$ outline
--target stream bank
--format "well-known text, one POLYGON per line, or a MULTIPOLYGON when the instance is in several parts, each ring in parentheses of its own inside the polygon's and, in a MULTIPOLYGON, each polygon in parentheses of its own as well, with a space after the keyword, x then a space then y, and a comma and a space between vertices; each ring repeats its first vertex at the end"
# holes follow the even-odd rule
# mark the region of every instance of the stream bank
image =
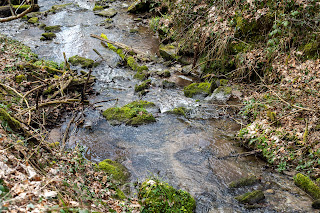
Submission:
MULTIPOLYGON (((132 78, 134 72, 125 67, 117 66, 120 59, 118 55, 102 47, 98 41, 90 38, 89 33, 101 34, 105 33, 110 40, 115 40, 133 46, 143 51, 156 52, 158 44, 152 33, 144 27, 139 27, 127 13, 125 5, 115 3, 111 6, 120 10, 114 18, 115 27, 110 29, 97 26, 103 19, 92 12, 93 5, 82 1, 78 6, 70 5, 61 11, 42 19, 48 25, 62 25, 62 30, 53 41, 40 42, 40 36, 43 31, 34 26, 18 21, 10 23, 2 29, 8 29, 6 33, 27 43, 41 57, 59 62, 63 61, 62 51, 67 53, 68 57, 79 55, 94 59, 97 57, 91 47, 96 48, 107 60, 92 70, 97 79, 95 86, 96 95, 89 98, 91 103, 116 99, 119 100, 96 104, 100 110, 86 110, 85 115, 85 121, 87 128, 71 126, 68 148, 73 148, 78 144, 85 147, 85 155, 90 161, 98 162, 107 158, 119 161, 128 168, 132 175, 131 181, 144 180, 152 174, 161 177, 175 187, 189 191, 197 200, 197 212, 244 212, 248 211, 233 198, 237 195, 255 189, 259 189, 265 192, 267 201, 256 207, 256 211, 274 212, 281 211, 296 211, 301 212, 312 211, 308 204, 309 200, 293 184, 287 177, 272 173, 268 166, 254 157, 229 158, 223 159, 226 155, 243 152, 228 136, 234 135, 239 130, 239 126, 230 120, 221 109, 197 100, 185 97, 179 83, 184 80, 193 81, 190 77, 179 73, 179 65, 168 67, 162 64, 150 64, 153 71, 163 71, 167 69, 172 73, 170 80, 175 81, 179 87, 166 89, 160 86, 163 79, 156 77, 151 77, 152 84, 143 100, 152 101, 158 107, 153 112, 156 116, 156 123, 135 127, 123 125, 117 126, 110 125, 99 112, 111 107, 125 105, 140 98, 134 91, 133 87, 141 82, 132 78), (253 187, 231 190, 227 187, 228 183, 241 177, 246 177, 249 173, 253 173, 262 180, 253 187), (177 107, 184 107, 190 110, 187 117, 174 115, 165 113, 177 107), (133 33, 129 30, 137 28, 138 32, 133 33), (18 25, 22 31, 14 31, 18 25)), ((59 136, 52 141, 61 141, 60 135, 65 132, 69 119, 59 128, 51 132, 59 136)), ((45 1, 42 9, 49 8, 53 2, 45 1)))

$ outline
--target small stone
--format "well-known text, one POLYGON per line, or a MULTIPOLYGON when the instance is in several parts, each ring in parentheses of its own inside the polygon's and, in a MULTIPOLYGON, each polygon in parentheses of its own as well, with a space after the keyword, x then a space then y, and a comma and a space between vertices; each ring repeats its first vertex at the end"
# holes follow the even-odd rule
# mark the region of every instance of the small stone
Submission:
POLYGON ((56 198, 58 194, 56 191, 48 191, 44 193, 43 196, 47 199, 49 199, 56 198))
POLYGON ((38 17, 33 17, 29 19, 28 22, 29 23, 30 23, 34 24, 38 22, 38 17))
POLYGON ((56 34, 54 33, 50 32, 48 33, 43 33, 41 38, 39 39, 42 40, 51 40, 56 37, 56 34))
POLYGON ((45 26, 44 28, 45 32, 60 32, 61 30, 61 26, 59 25, 56 25, 52 26, 45 26))

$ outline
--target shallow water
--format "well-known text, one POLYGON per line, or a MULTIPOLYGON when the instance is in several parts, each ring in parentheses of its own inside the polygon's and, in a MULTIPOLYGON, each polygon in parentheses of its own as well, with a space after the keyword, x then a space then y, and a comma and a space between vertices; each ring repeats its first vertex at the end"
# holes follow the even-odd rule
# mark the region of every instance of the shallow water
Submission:
MULTIPOLYGON (((89 123, 90 128, 73 128, 67 145, 71 148, 78 144, 86 146, 86 157, 91 160, 97 162, 107 158, 118 160, 131 171, 131 181, 142 180, 152 175, 158 176, 176 187, 189 191, 197 200, 197 212, 312 212, 310 200, 305 194, 294 186, 290 176, 280 175, 269 169, 265 163, 254 157, 230 158, 220 158, 231 154, 245 152, 235 141, 230 140, 229 136, 236 134, 240 127, 225 115, 221 117, 222 110, 211 105, 188 98, 183 95, 182 87, 194 80, 177 72, 179 66, 167 67, 161 64, 150 64, 150 68, 155 71, 169 69, 173 75, 169 80, 175 81, 180 87, 172 89, 164 89, 160 86, 163 79, 151 77, 153 83, 148 94, 141 99, 154 102, 157 106, 153 111, 157 119, 156 123, 135 127, 122 125, 118 126, 112 126, 101 116, 101 111, 109 107, 123 105, 140 98, 134 91, 134 85, 140 82, 132 78, 133 71, 116 65, 120 59, 116 54, 102 46, 99 40, 90 37, 90 34, 106 34, 109 39, 127 44, 147 53, 156 54, 158 46, 158 39, 143 24, 134 21, 134 17, 126 13, 126 5, 123 1, 114 3, 110 5, 120 12, 113 18, 115 27, 108 29, 97 25, 106 18, 98 17, 91 11, 94 3, 81 0, 73 1, 39 1, 42 11, 49 9, 52 5, 73 2, 77 2, 79 6, 71 5, 57 13, 49 15, 40 21, 48 25, 62 25, 62 31, 57 34, 57 38, 52 41, 41 42, 40 38, 43 31, 33 26, 19 20, 4 24, 0 24, 0 32, 8 35, 30 46, 41 58, 63 62, 63 51, 69 57, 76 55, 87 57, 96 60, 100 60, 93 49, 99 51, 106 60, 92 71, 97 78, 94 88, 98 94, 90 99, 91 103, 117 99, 117 101, 112 101, 95 104, 96 109, 86 109, 85 114, 85 123, 89 123), (266 199, 259 209, 249 210, 238 204, 234 197, 253 189, 260 189, 265 191, 266 199), (261 183, 249 188, 233 190, 228 189, 228 183, 241 177, 245 177, 250 174, 255 174, 261 178, 261 183), (168 114, 165 111, 184 106, 190 110, 187 118, 168 114), (130 33, 130 29, 137 29, 138 33, 130 33)), ((59 140, 66 127, 68 116, 65 123, 59 128, 52 131, 51 135, 54 140, 59 140)))

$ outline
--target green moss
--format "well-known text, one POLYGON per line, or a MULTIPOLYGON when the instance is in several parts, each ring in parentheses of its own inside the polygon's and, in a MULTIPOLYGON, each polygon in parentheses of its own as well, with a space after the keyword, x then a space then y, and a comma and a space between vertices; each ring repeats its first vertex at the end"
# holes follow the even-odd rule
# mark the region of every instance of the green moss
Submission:
POLYGON ((38 17, 32 17, 34 18, 30 18, 28 21, 28 23, 32 23, 33 24, 38 23, 38 17))
POLYGON ((151 83, 151 80, 145 80, 145 81, 138 85, 135 85, 135 90, 134 88, 135 92, 140 92, 141 91, 149 88, 151 83))
POLYGON ((15 76, 15 82, 19 84, 25 80, 26 80, 26 76, 22 74, 20 75, 15 76))
POLYGON ((150 69, 145 65, 141 66, 140 65, 137 69, 137 73, 138 72, 148 71, 150 69))
POLYGON ((143 212, 160 212, 164 213, 175 212, 184 212, 191 213, 194 211, 196 203, 193 197, 187 192, 182 190, 178 190, 174 188, 168 184, 160 181, 156 179, 148 179, 142 184, 139 190, 138 198, 142 200, 143 212))
POLYGON ((184 107, 177 107, 179 108, 175 108, 172 110, 167 112, 173 114, 186 116, 186 111, 188 110, 184 107))
POLYGON ((148 78, 148 74, 146 72, 142 71, 143 72, 137 72, 133 77, 133 78, 138 79, 142 81, 148 78))
POLYGON ((177 48, 175 46, 171 45, 160 45, 159 50, 159 52, 162 58, 164 58, 166 60, 178 60, 180 58, 177 53, 177 48))
POLYGON ((319 199, 320 197, 320 188, 308 177, 300 173, 298 173, 294 178, 294 183, 303 190, 307 193, 314 199, 319 199))
POLYGON ((264 199, 265 197, 262 191, 260 190, 256 190, 254 191, 245 193, 245 194, 235 197, 235 199, 239 201, 241 203, 255 204, 256 203, 264 199))
POLYGON ((76 55, 71 57, 70 57, 68 61, 70 63, 75 66, 80 65, 81 65, 82 68, 89 68, 93 67, 94 63, 95 62, 91 59, 89 59, 76 55))
POLYGON ((93 11, 103 10, 105 8, 102 6, 95 5, 93 9, 93 11))
POLYGON ((56 37, 56 34, 52 32, 47 32, 49 33, 43 33, 41 38, 39 39, 42 40, 51 40, 56 37))
POLYGON ((253 185, 259 181, 257 177, 253 175, 243 178, 241 178, 237 180, 232 182, 229 184, 229 188, 237 188, 245 186, 249 186, 253 185))
POLYGON ((115 190, 116 193, 113 197, 117 199, 123 200, 127 198, 126 197, 123 191, 121 190, 117 187, 115 190))
POLYGON ((44 27, 45 32, 57 32, 61 31, 61 26, 59 25, 56 25, 52 26, 48 26, 44 27))
POLYGON ((214 90, 215 95, 216 94, 220 93, 224 93, 226 95, 230 95, 232 91, 232 87, 224 86, 220 86, 214 90))
POLYGON ((269 119, 269 120, 273 122, 276 121, 276 112, 275 112, 268 110, 267 112, 267 116, 269 119))
POLYGON ((133 57, 129 57, 125 60, 127 60, 127 64, 132 70, 136 71, 138 68, 139 67, 137 62, 136 61, 133 57))
POLYGON ((113 161, 109 159, 105 159, 98 164, 98 168, 101 170, 102 170, 108 174, 110 176, 112 176, 112 179, 121 183, 123 183, 128 180, 129 176, 129 173, 126 167, 125 167, 121 164, 117 162, 113 161))
POLYGON ((37 66, 44 66, 56 69, 60 69, 62 68, 61 65, 60 65, 57 63, 53 61, 45 60, 43 60, 39 61, 41 60, 34 62, 33 64, 37 66))
POLYGON ((54 5, 53 5, 51 9, 50 8, 49 12, 55 13, 67 7, 68 6, 74 4, 72 3, 66 3, 68 4, 54 5))
POLYGON ((308 43, 303 47, 303 50, 305 57, 309 59, 314 58, 319 58, 319 52, 320 42, 316 41, 312 41, 308 43))
POLYGON ((21 129, 21 125, 19 121, 18 121, 14 118, 7 112, 6 111, 5 109, 1 108, 0 109, 0 120, 5 123, 2 124, 6 124, 14 131, 19 131, 21 129))
POLYGON ((193 83, 188 86, 187 85, 184 89, 184 93, 186 97, 190 97, 191 99, 194 95, 201 94, 208 95, 210 92, 210 83, 204 82, 206 83, 193 83))
POLYGON ((147 112, 145 108, 150 106, 154 106, 154 104, 150 102, 142 101, 134 101, 120 108, 118 107, 109 108, 103 112, 103 116, 109 121, 116 121, 119 123, 111 123, 114 124, 119 124, 124 123, 128 125, 136 126, 141 125, 148 123, 154 122, 156 121, 152 114, 147 112))

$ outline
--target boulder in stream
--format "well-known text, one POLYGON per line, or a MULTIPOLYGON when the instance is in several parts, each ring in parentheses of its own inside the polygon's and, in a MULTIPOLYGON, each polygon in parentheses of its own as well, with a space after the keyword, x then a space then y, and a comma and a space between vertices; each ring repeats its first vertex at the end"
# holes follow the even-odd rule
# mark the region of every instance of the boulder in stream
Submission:
POLYGON ((43 41, 44 40, 54 40, 52 39, 56 37, 56 34, 51 32, 47 32, 49 33, 43 33, 41 38, 39 39, 43 41))
POLYGON ((68 62, 72 64, 74 66, 81 65, 82 68, 89 68, 93 67, 94 63, 95 62, 91 59, 89 59, 76 55, 71 57, 68 60, 68 62))
POLYGON ((167 44, 169 45, 160 45, 159 50, 159 52, 162 58, 164 58, 166 60, 177 60, 179 59, 177 47, 172 44, 167 44))
POLYGON ((59 25, 56 25, 52 26, 45 26, 44 28, 45 32, 60 32, 61 30, 61 26, 59 25))
POLYGON ((211 84, 207 82, 203 82, 205 83, 193 83, 185 87, 184 88, 184 94, 186 97, 195 98, 204 98, 210 94, 210 86, 211 84))
POLYGON ((126 167, 119 163, 115 161, 113 161, 109 159, 105 159, 99 163, 97 167, 105 172, 110 176, 112 175, 113 180, 117 181, 118 182, 123 183, 128 180, 129 176, 129 173, 126 167))

